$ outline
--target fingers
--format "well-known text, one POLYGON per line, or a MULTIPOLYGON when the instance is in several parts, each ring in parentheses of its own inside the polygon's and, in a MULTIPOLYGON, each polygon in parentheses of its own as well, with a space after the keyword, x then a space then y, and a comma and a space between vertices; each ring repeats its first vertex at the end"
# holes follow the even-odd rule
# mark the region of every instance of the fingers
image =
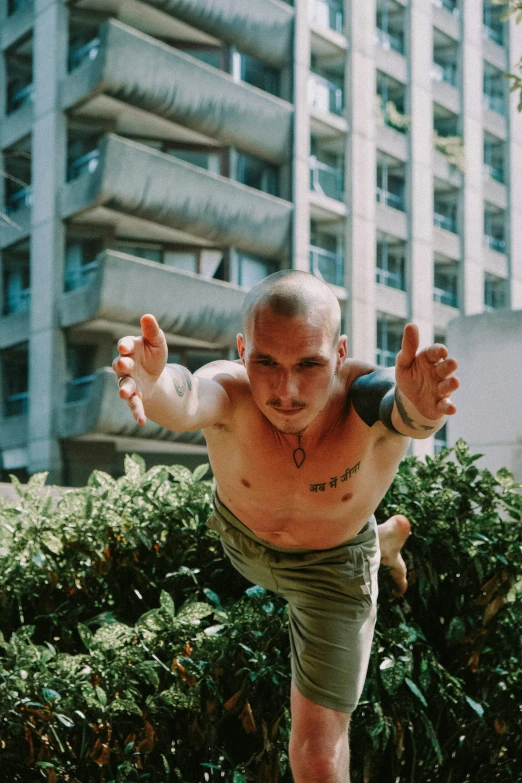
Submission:
POLYGON ((435 371, 438 377, 442 379, 449 377, 456 370, 458 366, 457 361, 451 358, 442 360, 436 364, 435 371))
POLYGON ((161 330, 155 317, 149 313, 142 316, 140 322, 144 339, 150 344, 157 347, 163 343, 164 337, 162 330, 161 330))
POLYGON ((460 384, 459 380, 454 376, 452 376, 438 383, 438 390, 439 394, 443 397, 447 397, 459 388, 460 384))
POLYGON ((144 411, 143 403, 141 399, 137 394, 133 394, 128 401, 129 407, 135 419, 140 426, 143 426, 146 422, 146 417, 144 411))
POLYGON ((442 344, 434 344, 426 349, 425 353, 429 361, 436 363, 444 359, 448 356, 448 350, 446 346, 442 344))
POLYGON ((450 416, 454 414, 457 410, 456 406, 447 398, 444 398, 438 402, 437 407, 441 414, 442 415, 446 415, 450 416))
POLYGON ((117 347, 120 355, 128 355, 134 353, 135 349, 135 338, 129 336, 121 338, 118 342, 117 347))
POLYGON ((410 323, 405 326, 402 340, 401 349, 397 357, 397 364, 404 365, 410 365, 415 358, 419 345, 419 331, 417 326, 410 323))

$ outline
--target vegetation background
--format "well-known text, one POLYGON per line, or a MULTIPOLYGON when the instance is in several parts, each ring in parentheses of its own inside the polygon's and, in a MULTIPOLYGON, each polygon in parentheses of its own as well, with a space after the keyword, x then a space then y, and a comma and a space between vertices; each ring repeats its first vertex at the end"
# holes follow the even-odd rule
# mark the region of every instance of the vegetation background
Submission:
MULTIPOLYGON (((280 598, 244 581, 224 558, 218 536, 206 527, 211 501, 211 483, 203 480, 205 468, 155 467, 147 472, 139 456, 126 457, 126 474, 117 480, 96 470, 85 488, 65 491, 57 502, 44 486, 45 474, 33 476, 26 487, 18 485, 19 501, 0 505, 0 776, 1 780, 94 783, 133 781, 200 783, 206 781, 290 783, 288 759, 290 665, 285 603, 280 598)), ((507 470, 495 475, 477 468, 466 444, 424 462, 407 457, 377 513, 379 523, 394 513, 405 513, 412 522, 413 534, 405 545, 411 583, 404 599, 393 598, 389 577, 382 575, 378 622, 365 692, 351 724, 352 780, 361 783, 521 783, 522 774, 522 497, 507 470)))

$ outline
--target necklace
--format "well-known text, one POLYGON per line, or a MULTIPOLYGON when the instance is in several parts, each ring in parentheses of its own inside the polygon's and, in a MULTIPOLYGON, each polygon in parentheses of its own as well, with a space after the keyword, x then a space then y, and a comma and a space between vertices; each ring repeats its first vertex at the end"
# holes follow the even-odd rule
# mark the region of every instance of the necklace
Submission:
POLYGON ((296 467, 300 468, 304 461, 306 456, 304 450, 301 446, 301 436, 302 435, 298 434, 298 445, 293 452, 293 457, 296 467))

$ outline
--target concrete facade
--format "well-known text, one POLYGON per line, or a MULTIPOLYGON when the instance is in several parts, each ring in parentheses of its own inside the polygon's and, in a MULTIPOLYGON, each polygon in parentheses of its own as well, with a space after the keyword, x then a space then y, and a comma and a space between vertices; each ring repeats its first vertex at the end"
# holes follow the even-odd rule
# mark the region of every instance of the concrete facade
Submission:
MULTIPOLYGON (((386 367, 393 363, 405 322, 418 323, 423 344, 446 338, 457 316, 522 307, 522 118, 502 76, 522 53, 522 25, 498 21, 499 8, 484 0, 479 15, 476 0, 248 0, 182 0, 0 0, 0 152, 4 176, 0 178, 0 392, 0 475, 50 470, 50 480, 64 484, 82 483, 94 467, 120 473, 125 451, 140 451, 148 462, 206 462, 206 450, 200 435, 185 437, 151 427, 139 433, 111 387, 110 366, 119 337, 137 330, 142 312, 155 312, 167 335, 171 360, 194 369, 211 359, 233 356, 242 298, 254 283, 280 268, 300 268, 322 277, 339 297, 351 355, 386 367)), ((419 457, 444 444, 444 431, 437 438, 412 444, 419 457)))

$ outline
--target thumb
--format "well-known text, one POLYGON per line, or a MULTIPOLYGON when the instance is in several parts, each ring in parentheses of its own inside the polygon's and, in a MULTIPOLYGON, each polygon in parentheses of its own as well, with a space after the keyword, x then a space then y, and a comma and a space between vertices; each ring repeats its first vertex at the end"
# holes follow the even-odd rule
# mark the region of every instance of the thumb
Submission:
POLYGON ((410 365, 414 360, 418 350, 420 341, 418 327, 411 323, 405 326, 402 340, 401 349, 397 357, 397 363, 401 365, 410 365))
POLYGON ((158 347, 162 345, 165 339, 162 331, 155 317, 150 314, 144 314, 140 320, 143 337, 147 343, 154 347, 158 347))

